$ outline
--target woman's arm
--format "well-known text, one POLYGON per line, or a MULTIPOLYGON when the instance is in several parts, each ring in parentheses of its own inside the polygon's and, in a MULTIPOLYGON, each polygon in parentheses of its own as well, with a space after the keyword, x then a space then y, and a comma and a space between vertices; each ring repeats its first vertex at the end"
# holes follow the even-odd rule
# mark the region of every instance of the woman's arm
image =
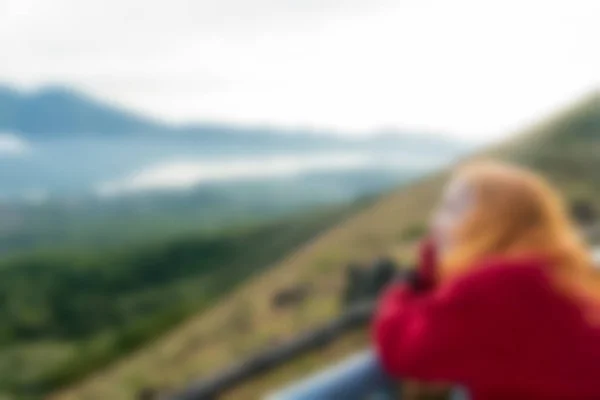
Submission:
POLYGON ((530 295, 535 299, 540 276, 535 270, 523 268, 485 266, 480 270, 449 284, 429 292, 421 293, 404 284, 394 285, 382 296, 374 319, 373 332, 376 349, 385 370, 394 377, 407 377, 427 381, 464 383, 475 382, 494 385, 510 378, 503 374, 509 364, 519 362, 518 343, 527 335, 535 335, 534 322, 539 301, 528 302, 530 295))

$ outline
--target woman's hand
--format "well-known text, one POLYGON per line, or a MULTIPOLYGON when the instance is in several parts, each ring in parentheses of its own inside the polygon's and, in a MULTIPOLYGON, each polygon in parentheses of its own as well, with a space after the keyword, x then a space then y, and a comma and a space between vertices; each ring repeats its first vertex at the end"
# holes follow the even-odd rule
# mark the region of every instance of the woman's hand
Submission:
POLYGON ((438 253, 435 241, 432 237, 427 237, 421 242, 419 250, 419 259, 417 269, 416 269, 418 277, 418 290, 430 290, 437 284, 438 264, 438 253))
POLYGON ((421 242, 419 249, 419 255, 416 268, 403 268, 397 269, 394 273, 393 282, 406 285, 413 291, 420 292, 431 290, 435 286, 437 279, 437 252, 435 243, 432 238, 427 238, 421 242))
POLYGON ((412 290, 418 292, 422 290, 423 283, 421 278, 417 269, 400 269, 395 275, 394 279, 394 283, 398 284, 402 284, 408 286, 412 290))

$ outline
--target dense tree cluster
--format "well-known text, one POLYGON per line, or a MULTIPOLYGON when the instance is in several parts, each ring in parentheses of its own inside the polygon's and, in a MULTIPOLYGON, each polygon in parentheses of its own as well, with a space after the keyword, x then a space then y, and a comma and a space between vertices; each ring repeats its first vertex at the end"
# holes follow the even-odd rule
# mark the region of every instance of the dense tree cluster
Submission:
POLYGON ((268 266, 341 216, 345 212, 337 211, 291 219, 257 227, 228 232, 215 236, 189 236, 158 243, 112 251, 67 250, 37 253, 8 259, 0 264, 0 363, 3 351, 13 346, 46 341, 75 344, 77 351, 61 365, 55 365, 28 381, 8 382, 6 376, 0 383, 0 389, 16 393, 40 394, 71 381, 154 338, 191 313, 200 310, 249 276, 268 266))

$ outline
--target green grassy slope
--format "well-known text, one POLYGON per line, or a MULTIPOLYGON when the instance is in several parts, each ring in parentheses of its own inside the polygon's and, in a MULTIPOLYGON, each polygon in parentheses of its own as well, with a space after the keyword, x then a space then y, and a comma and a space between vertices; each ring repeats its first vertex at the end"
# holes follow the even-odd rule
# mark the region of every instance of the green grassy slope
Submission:
MULTIPOLYGON (((331 318, 339 312, 339 295, 343 282, 343 268, 349 261, 363 259, 387 253, 402 259, 411 258, 413 247, 411 231, 423 226, 439 196, 449 172, 443 171, 388 195, 281 260, 277 266, 244 284, 241 288, 207 311, 197 315, 153 344, 75 386, 55 394, 55 399, 131 399, 141 387, 174 387, 223 367, 236 360, 331 318), (275 310, 270 305, 271 297, 279 289, 300 282, 312 282, 316 289, 305 303, 287 310, 275 310), (234 328, 241 318, 245 321, 243 329, 234 328)), ((505 159, 529 165, 543 173, 563 189, 569 200, 587 200, 600 209, 600 94, 594 93, 565 112, 526 131, 510 142, 484 152, 484 156, 505 159)), ((364 336, 358 335, 343 339, 329 350, 310 355, 261 379, 236 389, 231 395, 232 399, 258 399, 265 391, 282 385, 359 348, 364 342, 364 336)))
POLYGON ((4 395, 10 398, 35 398, 73 381, 137 348, 188 316, 205 308, 250 276, 262 270, 349 212, 349 208, 339 207, 314 212, 263 225, 226 231, 216 235, 190 235, 166 241, 112 250, 68 250, 38 252, 10 258, 0 262, 0 398, 4 395))

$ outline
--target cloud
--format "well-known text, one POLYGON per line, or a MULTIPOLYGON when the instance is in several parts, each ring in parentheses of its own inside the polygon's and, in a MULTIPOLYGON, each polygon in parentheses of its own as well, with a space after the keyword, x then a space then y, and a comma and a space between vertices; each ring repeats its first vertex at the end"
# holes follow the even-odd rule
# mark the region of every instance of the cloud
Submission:
POLYGON ((401 1, 317 0, 291 1, 271 0, 171 0, 106 0, 102 2, 23 0, 4 0, 6 13, 0 13, 0 49, 3 55, 0 78, 30 86, 54 80, 76 85, 102 97, 171 120, 223 120, 244 123, 266 123, 289 126, 311 126, 340 129, 353 134, 373 130, 381 126, 435 130, 470 138, 482 136, 497 137, 565 104, 600 83, 600 53, 595 50, 600 32, 600 4, 595 0, 546 0, 489 2, 474 0, 407 0, 401 1))
POLYGON ((413 156, 406 154, 373 155, 362 152, 343 152, 345 153, 277 156, 219 161, 180 161, 163 163, 148 167, 123 178, 98 184, 94 191, 103 198, 147 191, 161 191, 186 190, 199 185, 209 183, 270 178, 282 178, 314 172, 327 172, 378 167, 392 169, 431 169, 450 161, 438 156, 427 157, 423 155, 413 156))
POLYGON ((30 151, 30 147, 28 143, 24 140, 15 135, 7 133, 0 133, 0 157, 9 157, 22 156, 30 151))
POLYGON ((288 176, 316 170, 335 170, 364 167, 369 164, 369 159, 365 156, 354 154, 342 154, 338 155, 282 156, 254 159, 225 161, 180 161, 152 166, 120 180, 102 183, 95 189, 100 196, 110 196, 152 190, 177 190, 188 189, 199 184, 204 183, 261 178, 270 178, 288 176))

